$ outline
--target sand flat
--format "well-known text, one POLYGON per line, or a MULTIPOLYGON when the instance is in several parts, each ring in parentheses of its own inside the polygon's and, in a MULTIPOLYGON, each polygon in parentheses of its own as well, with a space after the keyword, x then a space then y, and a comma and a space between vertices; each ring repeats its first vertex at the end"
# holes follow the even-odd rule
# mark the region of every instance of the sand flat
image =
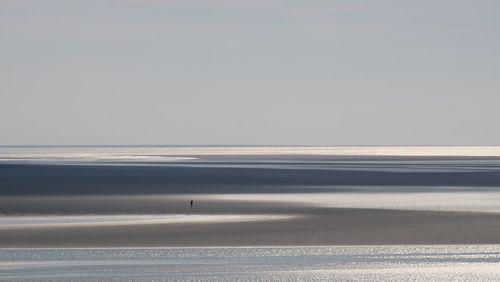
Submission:
POLYGON ((500 244, 500 226, 499 199, 500 176, 497 161, 490 162, 467 160, 467 165, 454 162, 437 163, 431 160, 407 163, 404 170, 386 170, 391 166, 399 166, 393 161, 385 162, 382 171, 379 163, 365 162, 360 165, 332 163, 321 169, 313 165, 304 168, 284 162, 286 168, 245 166, 229 167, 175 165, 161 166, 53 165, 0 164, 0 221, 12 217, 73 217, 94 215, 111 217, 159 215, 170 217, 181 214, 188 217, 179 221, 130 220, 126 222, 106 221, 99 223, 65 223, 12 226, 0 229, 0 247, 138 247, 205 246, 342 245, 447 244, 500 244), (224 221, 234 215, 255 219, 224 221), (186 220, 200 215, 214 220, 186 220), (194 208, 190 208, 189 201, 194 199, 194 208), (271 220, 262 220, 267 216, 275 217, 271 220))
POLYGON ((445 212, 380 210, 372 209, 331 209, 327 211, 319 209, 306 216, 272 221, 181 223, 171 224, 147 223, 123 225, 73 226, 69 227, 62 225, 30 228, 28 232, 23 228, 0 229, 0 247, 115 247, 126 246, 130 247, 153 246, 242 246, 303 245, 356 245, 399 244, 500 244, 500 215, 493 214, 445 212))

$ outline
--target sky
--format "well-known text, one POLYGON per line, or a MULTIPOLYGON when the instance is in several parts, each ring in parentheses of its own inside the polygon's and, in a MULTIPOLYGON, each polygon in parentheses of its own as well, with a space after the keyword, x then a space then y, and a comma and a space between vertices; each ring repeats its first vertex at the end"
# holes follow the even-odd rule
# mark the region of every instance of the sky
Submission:
POLYGON ((189 0, 112 0, 52 1, 0 0, 0 145, 158 144, 341 145, 500 145, 500 16, 500 0, 466 1, 407 1, 395 0, 365 1, 189 0))

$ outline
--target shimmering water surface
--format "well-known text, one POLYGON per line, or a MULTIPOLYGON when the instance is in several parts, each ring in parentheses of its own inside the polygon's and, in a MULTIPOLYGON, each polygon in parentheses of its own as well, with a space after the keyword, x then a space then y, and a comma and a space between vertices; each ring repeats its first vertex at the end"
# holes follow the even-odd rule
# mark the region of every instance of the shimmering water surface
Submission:
POLYGON ((213 248, 146 248, 118 249, 8 249, 0 250, 0 276, 3 281, 36 281, 40 280, 61 281, 117 281, 185 280, 194 281, 277 280, 301 280, 412 281, 426 280, 439 281, 500 281, 500 245, 447 245, 445 246, 362 246, 300 247, 213 248))
POLYGON ((247 147, 243 146, 116 146, 52 146, 46 147, 42 146, 18 147, 0 146, 0 161, 13 162, 17 161, 48 162, 60 161, 69 162, 92 162, 96 161, 119 162, 165 162, 189 160, 194 160, 201 156, 211 156, 215 155, 222 156, 253 156, 272 155, 276 156, 293 155, 328 156, 388 156, 399 157, 403 156, 434 157, 500 157, 500 146, 373 146, 333 146, 325 147, 315 146, 311 147, 303 146, 251 146, 247 147))

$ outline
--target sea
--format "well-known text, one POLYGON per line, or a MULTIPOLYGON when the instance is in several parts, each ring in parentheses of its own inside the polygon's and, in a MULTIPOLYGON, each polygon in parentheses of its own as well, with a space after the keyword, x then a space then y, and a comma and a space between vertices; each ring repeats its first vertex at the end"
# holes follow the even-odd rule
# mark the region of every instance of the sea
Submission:
POLYGON ((0 280, 5 281, 190 281, 429 281, 500 281, 500 245, 417 245, 415 246, 335 246, 313 247, 243 247, 199 248, 172 248, 52 249, 0 249, 0 280))
MULTIPOLYGON (((366 246, 276 246, 254 247, 113 248, 0 248, 0 281, 7 281, 337 281, 500 281, 500 245, 388 245, 366 246)), ((418 171, 433 170, 467 170, 496 169, 500 164, 500 147, 496 146, 340 146, 336 147, 274 146, 0 146, 0 163, 10 164, 113 165, 168 165, 199 160, 206 156, 275 156, 265 160, 279 166, 283 156, 287 156, 286 164, 290 162, 290 156, 305 156, 355 157, 375 158, 377 169, 418 171), (393 159, 380 162, 376 157, 393 159), (428 159, 436 159, 430 165, 428 159)), ((471 203, 461 198, 454 202, 436 201, 432 204, 425 199, 415 205, 414 209, 463 210, 486 212, 499 212, 498 205, 481 198, 471 207, 471 203)), ((360 195, 355 198, 339 195, 323 203, 338 206, 383 208, 377 200, 373 201, 373 195, 360 195)), ((0 225, 21 224, 23 219, 10 219, 0 217, 0 225)), ((401 199, 395 198, 391 203, 383 203, 393 209, 405 209, 409 206, 400 207, 401 199)), ((358 158, 344 165, 359 167, 358 158)), ((267 165, 258 157, 259 162, 249 161, 251 165, 267 165)), ((43 224, 44 218, 37 224, 43 224)), ((361 164, 367 169, 365 162, 361 164)))

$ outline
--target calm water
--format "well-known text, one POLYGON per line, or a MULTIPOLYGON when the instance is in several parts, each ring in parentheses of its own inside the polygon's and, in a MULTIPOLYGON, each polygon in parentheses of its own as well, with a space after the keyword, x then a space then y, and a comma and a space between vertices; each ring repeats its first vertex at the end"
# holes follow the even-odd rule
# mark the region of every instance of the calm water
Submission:
POLYGON ((161 248, 109 249, 8 249, 0 250, 0 276, 3 281, 37 281, 41 280, 60 281, 114 281, 118 280, 137 281, 165 280, 214 281, 257 280, 323 280, 406 281, 410 280, 457 281, 500 281, 500 245, 448 245, 446 246, 422 246, 308 247, 225 248, 161 248))

